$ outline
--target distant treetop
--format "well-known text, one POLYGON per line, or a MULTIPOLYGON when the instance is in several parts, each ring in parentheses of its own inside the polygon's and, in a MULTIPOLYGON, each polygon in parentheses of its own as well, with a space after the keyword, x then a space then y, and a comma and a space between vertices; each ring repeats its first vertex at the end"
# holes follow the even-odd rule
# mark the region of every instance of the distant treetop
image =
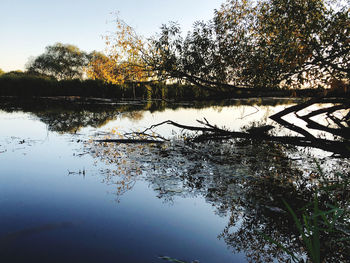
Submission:
POLYGON ((59 80, 68 79, 81 79, 84 74, 84 68, 88 65, 89 61, 89 55, 85 52, 82 51, 77 47, 73 45, 69 44, 56 43, 55 45, 47 46, 45 52, 37 57, 29 61, 26 66, 28 73, 47 75, 55 78, 59 80))

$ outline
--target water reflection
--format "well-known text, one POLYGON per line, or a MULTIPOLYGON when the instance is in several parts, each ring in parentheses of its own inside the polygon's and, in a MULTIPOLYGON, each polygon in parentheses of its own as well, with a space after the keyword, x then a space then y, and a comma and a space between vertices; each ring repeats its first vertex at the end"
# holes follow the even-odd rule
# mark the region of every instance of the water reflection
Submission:
MULTIPOLYGON (((251 121, 268 124, 268 116, 286 106, 277 100, 263 102, 239 101, 217 103, 206 111, 184 110, 192 104, 169 104, 172 109, 166 109, 163 100, 154 103, 97 101, 82 101, 78 104, 67 101, 46 104, 35 100, 30 106, 16 102, 7 102, 0 107, 7 112, 20 111, 28 112, 47 125, 50 131, 61 132, 43 143, 42 148, 34 159, 19 159, 15 152, 3 152, 13 166, 25 167, 20 175, 10 173, 12 167, 3 166, 5 177, 2 182, 4 196, 41 205, 33 217, 33 221, 51 214, 55 217, 58 209, 62 219, 50 218, 46 222, 66 222, 66 215, 70 213, 75 222, 82 218, 88 222, 70 236, 61 237, 63 245, 72 237, 73 242, 62 247, 72 249, 74 255, 87 261, 119 259, 127 261, 154 262, 157 255, 168 255, 174 258, 183 258, 183 254, 194 260, 192 250, 200 251, 204 258, 201 262, 231 262, 233 257, 236 261, 266 262, 274 260, 286 262, 288 257, 285 252, 263 238, 262 233, 274 239, 296 254, 303 257, 302 244, 282 201, 282 197, 295 207, 303 207, 311 198, 310 189, 318 184, 312 152, 295 147, 288 147, 278 143, 264 143, 260 141, 240 139, 193 144, 176 138, 168 143, 154 145, 102 143, 87 139, 85 135, 62 135, 62 133, 78 133, 88 126, 99 128, 95 130, 104 136, 123 121, 128 121, 129 129, 141 124, 148 126, 172 115, 185 121, 208 116, 217 121, 218 125, 226 125, 235 129, 253 126, 251 121), (60 152, 59 156, 46 165, 40 164, 48 155, 48 147, 60 152), (84 147, 77 152, 63 142, 65 137, 71 142, 84 142, 84 147), (214 210, 193 210, 197 206, 187 204, 193 201, 211 206, 214 210), (221 242, 238 256, 224 255, 221 242), (110 204, 104 196, 107 191, 112 194, 117 203, 110 204), (34 192, 39 192, 38 196, 27 197, 27 185, 34 192), (101 256, 91 257, 95 251, 108 251, 101 256), (146 258, 141 258, 131 250, 135 247, 146 258), (213 236, 218 238, 218 243, 207 241, 213 236), (18 187, 18 180, 25 177, 24 183, 18 187), (217 260, 210 249, 221 256, 217 260), (51 201, 53 191, 57 200, 51 201), (85 248, 80 250, 74 242, 85 248), (246 103, 246 108, 237 105, 246 103), (183 205, 176 208, 178 201, 183 205), (209 229, 213 225, 221 227, 209 229), (224 107, 228 104, 236 106, 224 107), (32 163, 39 164, 35 168, 32 163)), ((323 169, 331 176, 334 169, 346 173, 350 170, 349 163, 346 159, 329 159, 322 153, 323 169)), ((18 236, 26 238, 26 233, 42 233, 57 225, 43 224, 37 227, 14 227, 8 229, 18 229, 6 234, 0 236, 7 238, 12 233, 23 233, 18 236)), ((6 215, 20 213, 22 209, 5 200, 6 215)), ((334 261, 350 253, 333 249, 327 256, 334 261)), ((24 137, 19 137, 13 143, 19 146, 24 137)), ((211 103, 194 105, 199 108, 208 107, 211 103)), ((33 208, 27 208, 28 214, 32 215, 33 208)), ((166 128, 165 132, 172 133, 171 129, 166 128)), ((29 245, 22 240, 23 247, 29 245)), ((7 147, 4 143, 0 151, 7 147)), ((62 251, 55 251, 58 256, 62 251)))
POLYGON ((25 238, 25 237, 41 233, 43 232, 55 230, 63 228, 69 228, 74 226, 75 225, 71 222, 58 222, 60 223, 55 223, 40 225, 35 227, 24 229, 17 231, 9 233, 3 236, 0 236, 0 247, 5 247, 9 245, 9 243, 16 241, 18 239, 25 238))
MULTIPOLYGON (((56 98, 37 98, 22 100, 16 98, 0 97, 0 110, 7 112, 12 112, 21 111, 31 113, 44 123, 48 125, 48 130, 64 133, 75 133, 84 127, 90 126, 95 128, 104 126, 110 121, 120 118, 126 118, 132 121, 137 121, 142 119, 145 111, 151 112, 161 112, 167 109, 175 110, 181 108, 186 108, 199 109, 212 107, 218 111, 223 107, 228 106, 255 105, 273 106, 280 105, 287 105, 295 102, 295 100, 281 99, 254 99, 240 100, 216 101, 181 103, 174 103, 162 101, 116 101, 104 99, 56 98)), ((242 111, 242 117, 251 113, 246 113, 242 111)))
MULTIPOLYGON (((315 171, 316 165, 312 157, 308 158, 302 157, 303 166, 299 164, 300 159, 303 154, 294 147, 288 147, 275 143, 264 143, 248 140, 232 140, 225 143, 219 142, 214 142, 199 144, 186 144, 181 141, 174 141, 168 144, 160 145, 116 145, 112 143, 99 143, 95 142, 87 144, 94 157, 109 164, 111 168, 102 173, 103 182, 115 184, 117 189, 115 193, 119 202, 122 195, 133 188, 139 179, 149 182, 149 186, 164 203, 171 203, 178 198, 189 198, 202 197, 215 208, 215 213, 221 217, 230 216, 226 226, 218 236, 235 253, 244 253, 250 262, 271 262, 276 259, 280 262, 286 262, 290 257, 284 250, 267 240, 264 236, 268 236, 301 258, 306 257, 302 242, 299 238, 299 234, 282 201, 284 199, 295 208, 304 207, 312 198, 312 187, 317 185, 315 171), (289 157, 294 156, 295 161, 289 157)), ((350 170, 350 164, 336 159, 332 164, 332 169, 345 172, 350 170)), ((327 259, 338 259, 346 254, 335 249, 327 252, 327 259)))

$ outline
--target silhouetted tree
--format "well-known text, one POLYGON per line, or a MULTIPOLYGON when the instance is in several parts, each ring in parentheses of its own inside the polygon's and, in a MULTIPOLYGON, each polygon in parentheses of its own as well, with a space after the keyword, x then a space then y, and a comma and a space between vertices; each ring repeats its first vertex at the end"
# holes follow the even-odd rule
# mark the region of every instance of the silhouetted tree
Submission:
POLYGON ((266 87, 271 88, 283 85, 299 88, 304 85, 317 87, 318 85, 329 86, 341 86, 350 79, 349 56, 350 52, 349 30, 350 15, 348 6, 344 3, 342 7, 335 9, 324 0, 307 0, 287 1, 267 0, 261 1, 227 0, 215 13, 213 20, 206 22, 196 22, 193 29, 184 39, 177 24, 163 25, 159 36, 153 40, 154 51, 153 67, 160 74, 173 78, 182 79, 195 84, 203 86, 221 87, 225 86, 238 87, 266 87))
POLYGON ((349 5, 343 0, 336 9, 330 0, 298 0, 294 1, 284 0, 227 0, 214 14, 213 20, 196 22, 192 30, 184 37, 178 24, 172 23, 162 26, 159 34, 147 40, 141 39, 132 28, 117 18, 117 32, 105 38, 108 51, 107 55, 108 59, 102 64, 101 71, 105 73, 104 79, 109 82, 116 83, 127 81, 162 81, 167 80, 185 82, 208 88, 241 88, 318 87, 347 88, 350 76, 349 60, 350 52, 349 30, 350 20, 349 5))

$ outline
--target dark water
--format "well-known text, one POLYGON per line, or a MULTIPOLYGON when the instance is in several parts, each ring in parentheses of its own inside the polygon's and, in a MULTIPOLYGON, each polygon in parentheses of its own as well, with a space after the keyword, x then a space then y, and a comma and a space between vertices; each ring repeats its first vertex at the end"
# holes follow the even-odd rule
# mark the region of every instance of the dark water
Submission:
POLYGON ((288 172, 288 176, 299 176, 314 168, 313 157, 317 156, 326 163, 348 170, 348 161, 328 158, 330 154, 326 152, 279 147, 242 141, 224 143, 214 142, 207 144, 187 145, 176 139, 182 131, 165 125, 154 131, 175 141, 161 145, 95 143, 93 139, 115 136, 119 138, 124 132, 140 131, 153 124, 169 119, 190 125, 196 125, 196 119, 206 118, 210 122, 236 130, 253 123, 272 123, 268 116, 288 106, 288 101, 275 100, 262 101, 229 102, 213 105, 174 104, 167 107, 159 101, 156 105, 142 102, 122 103, 107 103, 100 101, 89 104, 73 102, 35 102, 30 105, 13 102, 2 102, 0 116, 0 252, 1 262, 164 262, 159 256, 167 256, 186 261, 213 262, 282 261, 286 259, 286 255, 264 239, 259 233, 265 233, 287 244, 302 256, 299 242, 293 242, 293 235, 288 224, 283 218, 284 214, 275 202, 284 190, 271 187, 267 181, 262 182, 258 179, 269 174, 288 172))

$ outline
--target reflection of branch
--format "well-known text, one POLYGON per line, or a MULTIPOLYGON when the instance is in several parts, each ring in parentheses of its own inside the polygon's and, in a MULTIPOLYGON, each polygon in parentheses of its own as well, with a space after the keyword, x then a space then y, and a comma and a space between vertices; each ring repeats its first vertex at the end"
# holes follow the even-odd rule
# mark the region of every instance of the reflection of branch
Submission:
POLYGON ((302 128, 288 122, 282 119, 282 117, 294 112, 296 116, 306 122, 308 128, 324 131, 331 133, 331 134, 340 136, 346 139, 350 138, 349 128, 344 127, 341 123, 341 121, 336 120, 335 117, 331 117, 330 114, 338 110, 345 109, 349 109, 349 100, 337 99, 332 100, 328 98, 315 98, 308 101, 288 108, 269 117, 273 120, 285 127, 302 135, 311 140, 315 140, 315 137, 308 132, 302 128), (319 115, 325 113, 341 128, 339 129, 327 127, 316 122, 309 118, 319 115), (329 107, 312 111, 311 113, 301 116, 296 113, 316 103, 325 103, 327 102, 338 103, 342 103, 342 104, 329 107))
POLYGON ((341 128, 339 129, 327 127, 316 122, 308 118, 303 116, 298 116, 307 123, 307 127, 313 129, 315 129, 328 132, 334 135, 337 135, 342 137, 346 139, 350 139, 350 129, 348 128, 341 128))
POLYGON ((95 140, 95 142, 99 142, 114 143, 156 143, 160 144, 165 142, 163 141, 156 140, 142 139, 101 139, 99 140, 95 140))
MULTIPOLYGON (((341 109, 345 109, 349 106, 340 104, 341 105, 336 105, 331 107, 315 110, 308 114, 301 117, 307 118, 310 118, 323 113, 331 113, 341 109)), ((299 115, 298 117, 300 117, 299 115)))
POLYGON ((263 134, 258 136, 251 134, 235 132, 230 133, 225 136, 219 136, 215 134, 203 135, 199 136, 192 141, 197 142, 212 140, 219 140, 237 138, 242 138, 257 139, 263 141, 273 141, 292 145, 296 146, 311 147, 321 149, 325 151, 332 152, 340 155, 344 157, 350 157, 350 152, 349 148, 350 148, 349 144, 343 142, 335 141, 324 139, 315 138, 311 140, 307 138, 294 136, 288 137, 290 136, 271 136, 263 134))
POLYGON ((335 124, 337 124, 339 128, 344 129, 342 128, 346 128, 341 122, 341 120, 340 120, 331 114, 327 113, 327 117, 332 120, 335 124))
POLYGON ((256 133, 238 132, 225 130, 217 127, 210 124, 205 120, 205 122, 199 121, 199 122, 208 127, 201 127, 191 126, 180 124, 170 120, 169 120, 153 125, 146 130, 166 124, 167 124, 183 129, 191 131, 200 131, 204 133, 191 140, 194 142, 201 142, 211 140, 219 140, 236 138, 240 138, 253 139, 263 141, 272 141, 284 143, 293 145, 297 146, 310 147, 318 148, 326 151, 330 151, 339 155, 348 157, 350 154, 349 146, 347 143, 312 137, 284 136, 271 136, 265 133, 256 133))
POLYGON ((253 106, 251 107, 253 107, 257 110, 256 111, 252 113, 246 115, 238 119, 244 120, 243 119, 257 113, 258 111, 259 113, 259 109, 257 107, 253 106))
POLYGON ((153 134, 149 134, 145 132, 134 132, 136 131, 128 133, 122 134, 128 139, 133 139, 135 140, 148 138, 146 139, 151 140, 155 140, 166 141, 170 141, 159 134, 154 132, 151 133, 153 134))
POLYGON ((300 127, 299 127, 284 120, 282 117, 289 114, 293 112, 297 112, 319 101, 318 97, 316 100, 316 98, 306 102, 287 108, 269 117, 271 119, 283 126, 306 137, 307 138, 315 138, 314 136, 300 127))
POLYGON ((313 129, 315 129, 328 132, 332 134, 340 136, 344 138, 349 139, 350 137, 350 129, 341 124, 341 120, 339 120, 335 117, 330 114, 338 110, 344 109, 348 109, 350 105, 344 104, 339 104, 341 105, 337 105, 313 111, 310 113, 306 115, 301 116, 297 114, 296 113, 297 117, 303 120, 307 123, 307 127, 313 129), (337 124, 340 129, 327 127, 316 122, 310 119, 311 117, 316 116, 323 113, 327 113, 327 116, 336 124, 337 124))

